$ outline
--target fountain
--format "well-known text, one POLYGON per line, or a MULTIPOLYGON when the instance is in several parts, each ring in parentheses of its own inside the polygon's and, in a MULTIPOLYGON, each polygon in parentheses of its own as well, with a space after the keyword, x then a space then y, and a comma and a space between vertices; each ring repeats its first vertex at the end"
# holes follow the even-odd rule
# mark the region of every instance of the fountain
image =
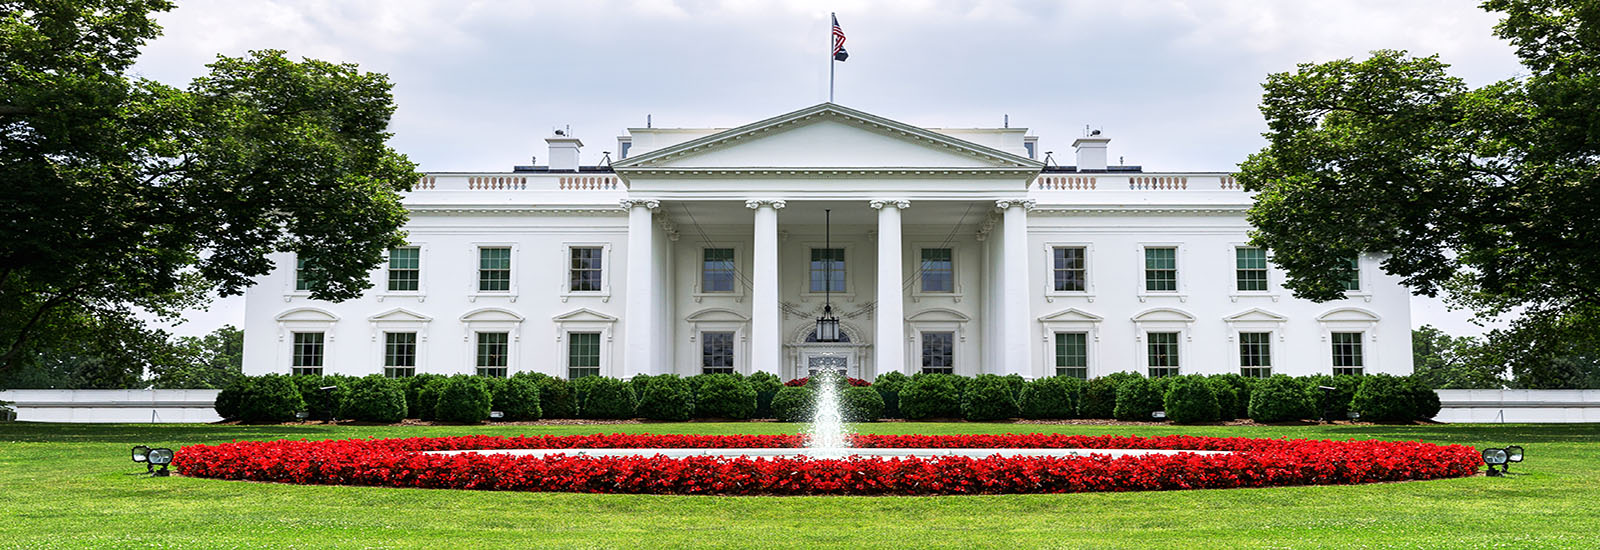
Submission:
POLYGON ((811 423, 803 432, 807 455, 819 458, 840 458, 846 456, 846 450, 849 446, 848 435, 849 431, 844 424, 839 393, 841 379, 836 371, 829 369, 823 369, 812 379, 816 384, 816 392, 811 423))

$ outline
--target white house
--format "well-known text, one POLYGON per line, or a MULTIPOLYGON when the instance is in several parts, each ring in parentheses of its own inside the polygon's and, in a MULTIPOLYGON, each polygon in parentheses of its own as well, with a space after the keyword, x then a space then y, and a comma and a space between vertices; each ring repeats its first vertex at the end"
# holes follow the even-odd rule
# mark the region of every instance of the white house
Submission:
POLYGON ((308 298, 293 256, 276 256, 278 268, 247 291, 245 371, 250 374, 304 372, 367 374, 542 372, 560 376, 769 371, 786 379, 833 367, 866 379, 888 371, 1094 376, 1127 370, 1149 374, 1241 372, 1248 375, 1411 371, 1409 293, 1371 257, 1354 258, 1346 299, 1324 304, 1295 299, 1262 252, 1247 245, 1249 196, 1228 173, 1154 172, 1106 163, 1108 138, 1095 134, 1076 139, 1074 167, 1041 161, 1036 139, 1021 128, 923 129, 828 102, 732 129, 631 128, 617 143, 618 159, 605 166, 579 166, 580 139, 559 134, 549 139, 548 164, 497 172, 429 173, 403 199, 411 213, 408 247, 393 250, 365 297, 336 304, 308 298), (830 301, 843 329, 839 342, 816 341, 815 320, 830 301))

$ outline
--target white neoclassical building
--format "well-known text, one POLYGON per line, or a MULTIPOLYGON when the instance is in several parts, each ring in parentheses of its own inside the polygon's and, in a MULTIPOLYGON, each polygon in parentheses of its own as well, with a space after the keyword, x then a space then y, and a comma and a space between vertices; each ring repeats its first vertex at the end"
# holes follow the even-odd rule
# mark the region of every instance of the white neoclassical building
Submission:
POLYGON ((365 297, 336 304, 308 298, 295 257, 279 254, 276 269, 247 291, 245 371, 250 374, 304 372, 369 374, 542 372, 562 376, 768 371, 787 379, 830 367, 867 379, 888 371, 1018 374, 1030 378, 1061 374, 1092 377, 1123 370, 1149 374, 1242 372, 1247 375, 1411 371, 1409 293, 1371 257, 1353 258, 1346 299, 1324 304, 1295 299, 1263 252, 1247 245, 1249 196, 1228 173, 1154 172, 1106 163, 1108 138, 1095 134, 1076 139, 1073 166, 1046 161, 1026 128, 921 128, 828 103, 730 129, 632 128, 618 140, 615 163, 579 166, 580 139, 559 134, 548 139, 547 164, 494 172, 429 173, 403 199, 411 214, 408 246, 393 250, 365 297), (819 342, 813 329, 827 301, 843 329, 839 341, 819 342))

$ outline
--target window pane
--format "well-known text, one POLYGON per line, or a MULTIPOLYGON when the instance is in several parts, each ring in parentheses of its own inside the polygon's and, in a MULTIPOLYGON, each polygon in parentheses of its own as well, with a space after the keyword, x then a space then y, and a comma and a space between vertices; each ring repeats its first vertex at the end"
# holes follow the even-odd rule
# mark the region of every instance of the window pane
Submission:
POLYGON ((415 291, 419 290, 420 270, 420 249, 413 247, 391 248, 388 266, 388 291, 415 291))
POLYGON ((602 290, 602 257, 603 249, 599 247, 572 247, 571 253, 570 290, 574 292, 597 292, 602 290))
POLYGON ((922 373, 934 373, 953 374, 953 354, 954 338, 952 332, 921 332, 922 342, 922 373))
POLYGON ((1364 361, 1362 333, 1358 332, 1337 332, 1332 334, 1332 357, 1334 374, 1348 374, 1359 375, 1364 373, 1364 361))
POLYGON ((843 292, 845 288, 845 259, 844 248, 815 248, 811 250, 810 275, 810 292, 843 292))
POLYGON ((1055 337, 1056 353, 1056 374, 1070 376, 1082 379, 1087 379, 1087 333, 1057 333, 1055 337))
POLYGON ((730 248, 707 248, 703 250, 702 283, 702 292, 732 292, 735 288, 735 273, 734 250, 730 248))
POLYGON ((707 374, 730 374, 734 372, 734 332, 702 332, 701 336, 702 340, 702 362, 703 372, 707 374))
POLYGON ((1175 332, 1153 332, 1147 334, 1148 361, 1149 377, 1156 377, 1177 375, 1179 368, 1179 334, 1175 332))
POLYGON ((391 377, 411 376, 415 374, 416 360, 416 349, 417 335, 413 332, 385 332, 385 375, 391 377))
POLYGON ((1265 251, 1259 248, 1249 247, 1241 247, 1236 249, 1236 278, 1238 291, 1268 291, 1267 280, 1267 263, 1265 251))
POLYGON ((1145 248, 1145 275, 1147 291, 1176 291, 1177 270, 1176 261, 1176 248, 1145 248))
POLYGON ((503 247, 497 248, 480 248, 479 285, 479 290, 489 292, 510 291, 511 269, 511 249, 503 247))
POLYGON ((509 334, 502 332, 479 332, 477 336, 477 352, 476 365, 478 374, 483 376, 506 377, 508 368, 509 334))
POLYGON ((293 341, 291 373, 296 375, 307 374, 322 374, 324 355, 324 332, 293 333, 293 341))
POLYGON ((298 291, 307 291, 311 290, 312 284, 312 280, 310 271, 305 260, 300 258, 296 258, 295 283, 295 289, 298 291))
POLYGON ((1080 247, 1058 247, 1053 249, 1052 268, 1055 290, 1075 292, 1086 290, 1085 249, 1080 247))
POLYGON ((574 379, 586 376, 598 376, 600 369, 600 333, 568 333, 568 352, 569 378, 574 379))
POLYGON ((1271 346, 1270 339, 1271 333, 1267 332, 1239 333, 1241 375, 1248 377, 1254 377, 1263 378, 1271 375, 1271 346))
POLYGON ((936 293, 944 293, 953 292, 953 267, 952 250, 948 248, 926 248, 921 250, 921 257, 920 276, 922 281, 921 286, 923 292, 936 293))
POLYGON ((1354 257, 1349 259, 1344 276, 1344 289, 1348 291, 1360 291, 1359 257, 1354 257))

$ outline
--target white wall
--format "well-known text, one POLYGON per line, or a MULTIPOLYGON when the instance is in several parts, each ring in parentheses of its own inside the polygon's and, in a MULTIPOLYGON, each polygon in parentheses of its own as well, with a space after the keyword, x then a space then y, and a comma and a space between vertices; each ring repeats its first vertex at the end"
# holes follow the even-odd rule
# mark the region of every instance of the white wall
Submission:
POLYGON ((222 420, 213 409, 218 390, 0 390, 0 401, 13 402, 18 421, 35 422, 92 423, 208 423, 222 420))
POLYGON ((1563 423, 1600 422, 1600 390, 1437 390, 1441 401, 1441 412, 1433 419, 1440 422, 1463 423, 1563 423))

